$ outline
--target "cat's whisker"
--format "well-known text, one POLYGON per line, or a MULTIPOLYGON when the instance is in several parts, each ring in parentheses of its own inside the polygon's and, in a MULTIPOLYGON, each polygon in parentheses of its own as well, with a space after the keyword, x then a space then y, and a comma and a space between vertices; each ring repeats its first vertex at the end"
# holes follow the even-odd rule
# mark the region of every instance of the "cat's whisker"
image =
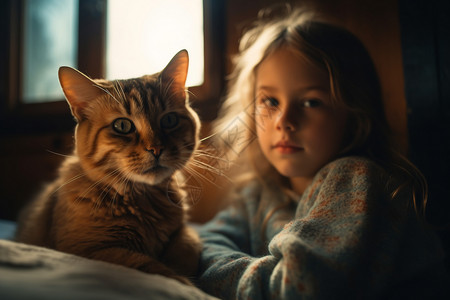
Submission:
MULTIPOLYGON (((204 143, 201 143, 197 149, 196 151, 198 151, 206 153, 215 153, 219 152, 220 147, 218 147, 216 148, 211 146, 204 143)), ((227 155, 226 154, 226 152, 222 152, 221 150, 220 154, 223 156, 227 155)), ((207 137, 204 138, 207 139, 214 137, 211 135, 207 137)))
POLYGON ((117 87, 117 83, 115 82, 113 82, 113 86, 112 84, 114 94, 118 97, 115 99, 122 100, 122 102, 123 104, 123 99, 121 97, 121 96, 118 91, 117 87))
POLYGON ((186 157, 190 157, 188 163, 191 163, 193 161, 201 162, 204 166, 208 166, 208 165, 217 170, 221 170, 211 165, 212 162, 216 166, 220 165, 224 166, 225 164, 226 168, 224 169, 229 169, 231 166, 236 164, 236 163, 228 160, 219 156, 213 155, 211 153, 197 149, 191 156, 191 151, 180 151, 182 156, 182 154, 186 154, 186 157))
POLYGON ((202 179, 208 182, 218 188, 220 188, 220 186, 218 185, 213 181, 207 177, 203 174, 196 170, 196 169, 186 165, 183 170, 187 171, 188 173, 189 174, 193 176, 197 176, 197 177, 202 179))
POLYGON ((129 105, 129 102, 125 94, 121 84, 119 81, 120 80, 116 80, 113 85, 115 91, 119 99, 124 103, 129 105))
POLYGON ((69 155, 58 153, 48 149, 46 149, 46 151, 52 154, 54 154, 60 156, 69 158, 70 157, 75 157, 75 155, 69 155))
POLYGON ((201 150, 194 152, 193 158, 209 158, 223 162, 229 164, 234 164, 234 162, 230 161, 227 159, 213 154, 209 152, 202 152, 201 150))
MULTIPOLYGON (((133 175, 133 173, 131 172, 127 172, 122 178, 121 182, 119 182, 120 187, 123 192, 124 190, 124 194, 128 189, 128 185, 133 182, 131 179, 133 175)), ((116 195, 117 197, 118 192, 117 190, 114 198, 115 199, 116 195)), ((125 193, 124 196, 125 198, 125 193)))
POLYGON ((220 169, 215 167, 225 164, 228 161, 215 157, 216 156, 211 156, 199 154, 193 154, 195 155, 191 155, 191 156, 186 164, 190 164, 198 162, 202 164, 206 167, 216 168, 218 170, 220 169))
MULTIPOLYGON (((119 181, 122 180, 122 177, 119 177, 120 173, 121 172, 117 172, 113 175, 114 177, 111 181, 103 190, 100 196, 101 196, 101 200, 100 205, 110 193, 116 183, 118 184, 119 181)), ((111 211, 113 208, 112 203, 110 201, 110 205, 111 211)), ((114 189, 116 192, 117 195, 117 189, 114 189)), ((119 171, 119 169, 116 170, 119 171)))
POLYGON ((130 171, 126 178, 125 186, 124 191, 129 190, 127 189, 131 190, 134 190, 134 181, 132 179, 133 174, 130 171), (128 186, 131 185, 131 186, 129 189, 128 186))
POLYGON ((196 146, 195 145, 195 143, 189 143, 187 144, 181 145, 179 149, 181 151, 186 150, 184 149, 188 149, 189 152, 189 153, 194 152, 190 149, 189 148, 196 146))
POLYGON ((94 87, 98 88, 103 91, 111 97, 120 105, 122 104, 117 100, 117 98, 112 95, 112 93, 105 88, 102 87, 98 85, 94 85, 94 87))
POLYGON ((212 138, 218 134, 220 133, 218 132, 214 132, 216 133, 213 133, 207 136, 200 139, 200 140, 198 141, 203 142, 207 140, 212 138))
POLYGON ((217 175, 226 179, 231 182, 232 182, 232 179, 225 174, 222 170, 206 165, 200 163, 198 164, 195 162, 191 164, 195 167, 200 168, 209 172, 215 175, 217 175))
POLYGON ((118 80, 116 80, 115 82, 114 80, 113 87, 114 91, 118 97, 118 98, 124 102, 125 98, 123 97, 123 93, 122 95, 119 89, 120 85, 120 84, 118 80))
MULTIPOLYGON (((194 204, 198 202, 199 198, 198 196, 194 198, 194 194, 198 194, 199 189, 200 191, 202 190, 200 182, 196 179, 196 177, 192 175, 185 170, 181 169, 178 171, 181 174, 178 176, 173 176, 173 180, 175 181, 177 187, 178 188, 173 191, 168 190, 169 194, 171 192, 175 194, 178 193, 178 189, 184 190, 186 192, 186 196, 190 199, 189 203, 194 204), (198 181, 199 185, 194 185, 192 184, 193 178, 197 183, 198 181), (183 181, 182 184, 179 180, 181 179, 180 176, 182 177, 183 181)), ((186 203, 187 199, 183 198, 180 202, 186 203)))
POLYGON ((213 164, 217 166, 220 165, 224 165, 228 166, 234 164, 233 162, 230 162, 226 159, 221 158, 213 155, 204 154, 198 155, 196 155, 192 156, 191 160, 200 161, 207 164, 213 164))
POLYGON ((223 171, 219 168, 217 168, 206 163, 205 162, 193 159, 189 162, 189 164, 200 168, 204 170, 210 171, 210 172, 218 175, 222 175, 223 173, 223 171))
MULTIPOLYGON (((85 195, 89 194, 89 192, 102 183, 106 183, 106 180, 109 180, 117 171, 118 170, 114 170, 111 172, 106 174, 103 178, 96 181, 91 184, 88 189, 86 189, 83 195, 85 195)), ((97 201, 94 202, 94 207, 96 207, 97 203, 97 201)), ((102 195, 104 190, 102 190, 102 195)), ((108 186, 107 184, 106 186, 108 186)))
POLYGON ((119 86, 121 94, 120 92, 120 94, 123 100, 127 99, 127 98, 124 92, 122 85, 117 81, 117 85, 119 86))
MULTIPOLYGON (((131 174, 125 174, 125 175, 120 177, 117 183, 117 184, 119 188, 115 189, 115 191, 114 195, 110 200, 110 205, 111 211, 112 211, 116 204, 116 198, 119 193, 119 189, 120 189, 124 191, 126 190, 126 186, 127 186, 130 175, 131 174), (125 188, 122 186, 125 185, 125 188)), ((112 184, 111 187, 112 189, 112 184)))
MULTIPOLYGON (((123 180, 124 176, 119 176, 122 175, 119 169, 117 169, 117 172, 112 176, 114 176, 111 180, 107 187, 104 188, 102 194, 104 194, 104 196, 103 196, 100 204, 104 202, 105 198, 107 198, 110 194, 112 189, 113 190, 116 192, 115 195, 116 197, 118 190, 119 189, 114 187, 117 186, 119 186, 121 181, 123 180)), ((111 210, 112 211, 114 207, 112 197, 109 202, 109 206, 111 210)))
MULTIPOLYGON (((90 191, 102 182, 103 181, 99 180, 94 182, 78 197, 78 202, 80 202, 88 195, 90 191)), ((110 177, 110 175, 108 174, 102 179, 106 179, 110 177)))
POLYGON ((81 173, 81 174, 75 176, 70 179, 64 183, 54 190, 51 194, 52 195, 59 191, 60 189, 69 184, 87 175, 85 173, 81 173))
POLYGON ((201 190, 201 188, 200 187, 189 184, 186 183, 188 179, 184 175, 180 175, 178 176, 173 176, 173 178, 172 178, 175 183, 175 188, 169 188, 173 185, 169 185, 167 191, 168 195, 172 194, 181 196, 177 204, 180 204, 182 208, 183 207, 185 203, 189 203, 194 204, 197 202, 194 198, 193 193, 192 193, 188 191, 197 190, 201 190), (179 190, 183 190, 186 192, 182 195, 179 194, 179 190), (184 182, 180 182, 180 176, 182 176, 184 182))
MULTIPOLYGON (((86 190, 84 192, 81 196, 80 199, 82 199, 87 195, 88 195, 90 191, 100 184, 104 182, 108 179, 116 174, 121 170, 117 169, 109 173, 104 177, 100 180, 95 181, 94 183, 90 185, 90 187, 86 190)), ((102 201, 101 200, 98 204, 95 198, 94 204, 94 208, 97 209, 97 206, 100 207, 102 201)))

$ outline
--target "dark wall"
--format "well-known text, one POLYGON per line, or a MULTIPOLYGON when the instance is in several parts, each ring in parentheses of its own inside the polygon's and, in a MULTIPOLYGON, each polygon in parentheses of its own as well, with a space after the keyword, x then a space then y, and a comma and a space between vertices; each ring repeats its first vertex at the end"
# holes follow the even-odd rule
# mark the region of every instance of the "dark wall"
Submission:
POLYGON ((410 156, 412 160, 422 171, 428 180, 429 188, 429 199, 427 207, 427 216, 430 223, 437 227, 448 253, 450 253, 450 236, 449 232, 450 220, 450 82, 450 1, 401 0, 399 14, 401 25, 401 35, 405 83, 405 91, 408 107, 408 126, 410 145, 410 156))

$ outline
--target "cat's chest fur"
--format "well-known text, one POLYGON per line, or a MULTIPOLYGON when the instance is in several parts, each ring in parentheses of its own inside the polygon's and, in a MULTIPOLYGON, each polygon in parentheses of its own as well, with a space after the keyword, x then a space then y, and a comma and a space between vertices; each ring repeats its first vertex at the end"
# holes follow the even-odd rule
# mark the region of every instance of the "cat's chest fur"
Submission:
MULTIPOLYGON (((180 198, 180 194, 170 189, 169 182, 163 182, 158 185, 150 185, 142 183, 135 183, 119 191, 110 186, 96 182, 86 177, 84 177, 58 188, 55 195, 57 198, 54 209, 63 213, 56 215, 51 227, 55 228, 53 244, 55 248, 71 252, 78 252, 73 250, 77 232, 81 235, 80 240, 91 241, 106 247, 112 244, 118 244, 131 250, 142 253, 147 253, 153 256, 158 257, 171 237, 185 222, 185 209, 180 198), (64 236, 70 236, 70 239, 65 239, 64 236)), ((80 170, 79 162, 74 162, 65 166, 60 178, 61 182, 67 182, 80 170)))

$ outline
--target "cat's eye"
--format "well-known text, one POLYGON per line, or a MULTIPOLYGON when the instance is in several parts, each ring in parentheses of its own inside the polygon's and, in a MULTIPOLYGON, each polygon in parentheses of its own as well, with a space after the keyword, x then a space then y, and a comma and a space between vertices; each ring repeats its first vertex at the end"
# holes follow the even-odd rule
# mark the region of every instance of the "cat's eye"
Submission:
POLYGON ((171 129, 175 128, 178 124, 179 120, 178 114, 174 112, 170 112, 162 117, 160 121, 160 124, 163 129, 171 129))
POLYGON ((131 120, 124 118, 119 118, 115 120, 112 122, 113 128, 117 133, 124 134, 128 134, 132 132, 134 132, 135 128, 133 123, 131 120))

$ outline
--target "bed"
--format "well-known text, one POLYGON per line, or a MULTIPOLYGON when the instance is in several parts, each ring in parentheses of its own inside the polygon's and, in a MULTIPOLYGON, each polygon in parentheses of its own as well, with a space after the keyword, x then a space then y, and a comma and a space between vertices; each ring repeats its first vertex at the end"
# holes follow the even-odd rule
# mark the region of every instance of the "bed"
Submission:
POLYGON ((197 288, 184 285, 175 280, 158 275, 148 274, 129 268, 104 262, 91 260, 45 248, 18 243, 11 240, 15 229, 15 223, 0 220, 0 299, 4 300, 15 299, 97 299, 114 300, 123 299, 218 299, 208 295, 197 288))

